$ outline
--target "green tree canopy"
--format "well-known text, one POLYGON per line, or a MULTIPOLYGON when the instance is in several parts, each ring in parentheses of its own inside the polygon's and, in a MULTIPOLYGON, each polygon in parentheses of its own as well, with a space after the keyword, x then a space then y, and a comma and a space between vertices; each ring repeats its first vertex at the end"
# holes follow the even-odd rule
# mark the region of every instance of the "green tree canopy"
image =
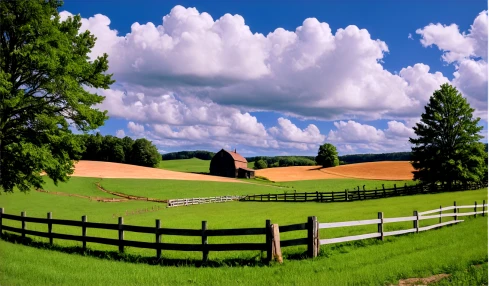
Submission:
POLYGON ((337 153, 336 147, 329 143, 325 143, 319 147, 318 154, 315 159, 317 163, 317 164, 321 165, 326 168, 327 167, 331 167, 338 166, 339 164, 338 151, 337 153))
POLYGON ((255 161, 254 168, 257 169, 264 169, 268 167, 268 166, 266 161, 262 159, 255 161))
POLYGON ((22 191, 27 191, 32 187, 41 188, 43 180, 40 174, 43 170, 55 183, 66 180, 73 171, 74 164, 72 159, 77 159, 82 151, 82 141, 71 133, 70 122, 78 129, 85 132, 96 128, 104 124, 106 113, 91 107, 103 101, 104 97, 88 91, 91 88, 107 88, 114 82, 106 72, 108 68, 107 54, 92 61, 88 56, 97 39, 87 31, 79 34, 80 20, 78 14, 62 22, 57 11, 63 2, 55 0, 19 0, 5 1, 1 0, 0 6, 0 186, 4 191, 11 192, 16 187, 22 191))
POLYGON ((421 122, 414 127, 416 138, 408 139, 412 145, 412 164, 415 169, 414 174, 414 180, 419 180, 425 183, 442 183, 450 186, 455 182, 477 182, 483 180, 487 172, 485 161, 486 156, 485 145, 479 141, 482 137, 479 133, 483 127, 478 125, 480 118, 473 118, 474 109, 472 109, 465 98, 452 85, 444 84, 434 92, 421 117, 421 122))
POLYGON ((158 167, 162 159, 161 154, 158 152, 156 147, 151 142, 146 139, 142 138, 141 139, 137 139, 134 143, 132 147, 131 162, 129 163, 136 165, 150 167, 158 167))

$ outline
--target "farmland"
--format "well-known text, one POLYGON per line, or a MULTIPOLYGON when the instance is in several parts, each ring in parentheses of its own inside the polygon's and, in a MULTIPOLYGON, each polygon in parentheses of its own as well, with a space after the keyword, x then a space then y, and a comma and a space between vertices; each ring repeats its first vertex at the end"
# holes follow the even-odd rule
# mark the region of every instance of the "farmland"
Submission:
MULTIPOLYGON (((325 285, 334 280, 340 285, 371 285, 396 284, 400 278, 425 277, 442 273, 457 273, 457 279, 472 279, 462 271, 472 264, 487 265, 488 258, 487 239, 487 218, 467 218, 461 224, 427 232, 387 238, 384 242, 371 240, 322 246, 320 256, 315 259, 300 259, 306 249, 306 245, 283 248, 284 265, 262 265, 260 251, 242 251, 210 252, 209 259, 216 262, 217 267, 194 267, 188 260, 201 260, 201 252, 163 251, 164 259, 184 259, 186 266, 154 266, 139 262, 141 257, 153 257, 156 251, 126 247, 127 256, 120 261, 63 253, 82 243, 56 239, 54 243, 62 250, 52 250, 15 244, 0 240, 0 256, 5 257, 0 263, 3 274, 0 284, 44 285, 51 284, 165 284, 169 285, 188 284, 215 285, 240 284, 245 285, 266 284, 312 284, 325 285), (27 263, 34 265, 28 269, 21 266, 27 263)), ((18 214, 22 211, 33 217, 45 217, 50 210, 54 218, 80 220, 82 215, 87 215, 89 222, 116 223, 118 216, 123 216, 127 225, 154 226, 155 219, 161 219, 162 227, 200 229, 202 219, 208 221, 209 229, 263 227, 266 218, 280 225, 303 223, 313 214, 321 222, 333 222, 376 218, 378 212, 383 211, 385 217, 410 216, 413 210, 423 211, 453 204, 467 204, 488 199, 487 189, 482 190, 398 197, 345 203, 282 203, 234 202, 173 208, 165 208, 165 204, 132 200, 118 203, 103 203, 81 198, 56 195, 38 192, 5 194, 0 195, 0 205, 8 214, 18 214)), ((280 193, 293 191, 326 191, 350 189, 364 185, 368 188, 392 185, 412 184, 412 181, 386 181, 348 178, 309 180, 256 184, 251 180, 235 180, 228 182, 176 180, 168 179, 74 177, 68 182, 54 186, 47 178, 46 191, 71 193, 88 196, 112 196, 98 190, 94 182, 99 182, 104 188, 128 194, 159 198, 184 198, 223 195, 240 195, 256 193, 280 193)), ((358 227, 321 230, 320 238, 355 235, 374 231, 377 226, 356 226, 358 227)), ((265 236, 211 237, 209 243, 264 242, 265 236)), ((126 231, 126 239, 150 242, 154 240, 154 235, 126 231)), ((199 237, 164 236, 170 243, 199 243, 199 237)), ((53 232, 77 235, 81 233, 81 228, 55 225, 53 232)), ((89 229, 88 236, 116 238, 116 231, 89 229)), ((92 243, 87 246, 94 251, 116 252, 118 247, 92 243)), ((387 224, 386 232, 410 227, 411 222, 387 224)), ((281 240, 305 237, 305 231, 282 233, 281 240)), ((46 225, 28 223, 27 229, 46 231, 46 225)), ((477 270, 480 280, 487 279, 487 272, 477 270)), ((19 227, 19 222, 4 221, 5 225, 19 227)), ((36 241, 45 243, 48 239, 31 237, 36 241)), ((427 221, 420 226, 436 223, 436 219, 427 221)), ((78 165, 75 174, 82 174, 82 169, 78 165)), ((204 175, 185 174, 208 177, 204 175)))

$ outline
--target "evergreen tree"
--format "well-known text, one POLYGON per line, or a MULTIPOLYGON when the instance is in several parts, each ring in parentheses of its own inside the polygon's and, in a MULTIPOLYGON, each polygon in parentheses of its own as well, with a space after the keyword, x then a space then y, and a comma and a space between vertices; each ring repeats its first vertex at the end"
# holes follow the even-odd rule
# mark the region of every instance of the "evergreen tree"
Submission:
POLYGON ((438 183, 445 184, 449 187, 456 182, 477 182, 483 180, 487 174, 485 162, 486 154, 484 144, 478 141, 484 137, 478 134, 484 128, 478 125, 480 118, 473 118, 474 109, 470 107, 466 99, 452 85, 444 84, 434 92, 422 115, 421 121, 413 128, 417 137, 408 139, 412 145, 412 164, 415 169, 413 179, 432 184, 438 183))

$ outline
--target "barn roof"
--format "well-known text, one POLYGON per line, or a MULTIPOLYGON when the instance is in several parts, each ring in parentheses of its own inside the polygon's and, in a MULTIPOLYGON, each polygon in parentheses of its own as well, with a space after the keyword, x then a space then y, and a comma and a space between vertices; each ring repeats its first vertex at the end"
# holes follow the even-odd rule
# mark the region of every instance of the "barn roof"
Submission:
POLYGON ((239 154, 235 152, 230 151, 223 149, 225 151, 231 155, 234 161, 238 161, 240 162, 247 163, 247 161, 244 157, 239 154))

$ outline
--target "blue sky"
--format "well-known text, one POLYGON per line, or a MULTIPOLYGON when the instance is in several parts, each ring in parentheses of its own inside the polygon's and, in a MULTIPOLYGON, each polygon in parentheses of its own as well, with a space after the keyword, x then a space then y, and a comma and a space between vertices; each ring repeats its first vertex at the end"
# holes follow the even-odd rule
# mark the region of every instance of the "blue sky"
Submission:
POLYGON ((409 151, 408 138, 432 92, 442 83, 451 82, 468 98, 487 133, 487 46, 488 40, 487 17, 487 1, 177 1, 93 1, 67 0, 60 10, 62 15, 80 14, 83 19, 82 28, 89 30, 99 38, 91 58, 106 52, 110 59, 110 70, 118 81, 107 91, 96 91, 108 97, 99 108, 108 110, 110 118, 99 131, 104 134, 147 138, 153 141, 162 152, 201 149, 216 151, 222 148, 236 148, 244 155, 315 154, 320 144, 330 142, 337 146, 341 154, 409 151))

